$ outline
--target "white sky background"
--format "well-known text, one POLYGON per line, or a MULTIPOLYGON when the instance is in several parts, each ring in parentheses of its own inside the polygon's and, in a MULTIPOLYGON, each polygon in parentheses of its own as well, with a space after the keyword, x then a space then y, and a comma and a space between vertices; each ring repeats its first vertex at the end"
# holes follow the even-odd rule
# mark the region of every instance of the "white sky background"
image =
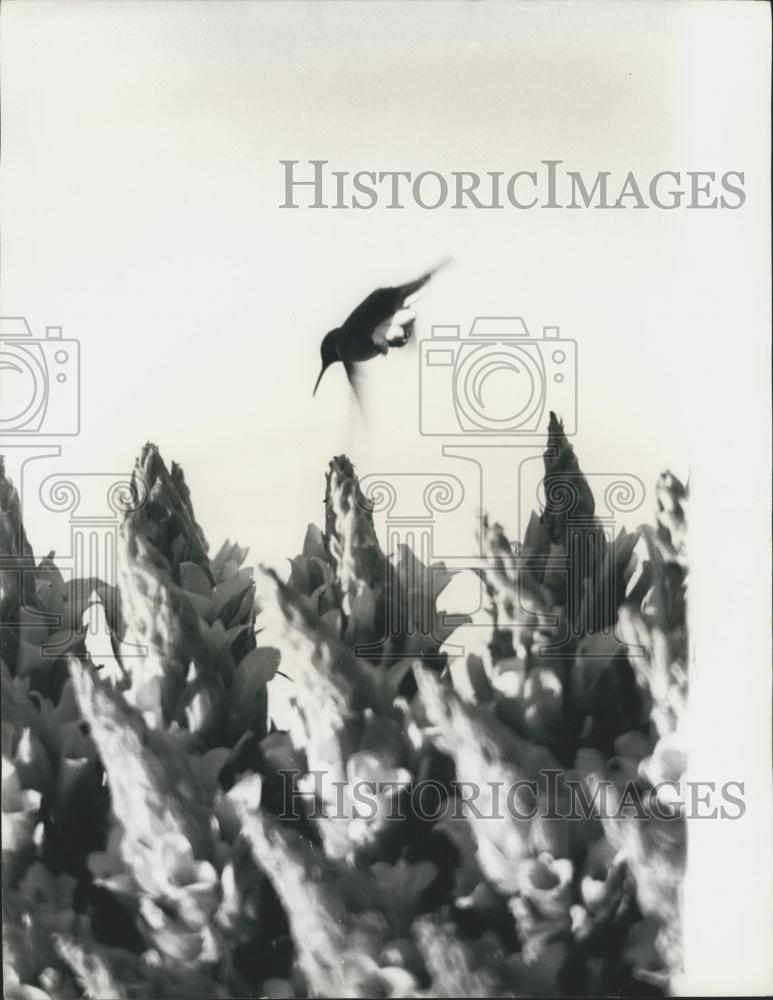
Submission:
MULTIPOLYGON (((460 471, 461 464, 440 456, 441 440, 418 435, 417 354, 404 351, 370 367, 372 423, 366 431, 351 405, 342 368, 330 370, 313 400, 320 338, 376 286, 408 280, 448 253, 457 259, 419 306, 419 339, 436 323, 469 324, 477 313, 523 315, 533 335, 549 324, 579 342, 579 434, 574 438, 583 469, 600 473, 635 473, 650 487, 666 465, 704 487, 705 521, 734 545, 745 524, 754 552, 768 552, 767 438, 769 237, 766 111, 769 14, 764 4, 323 4, 14 2, 2 10, 3 176, 2 314, 24 314, 38 337, 50 323, 81 342, 82 430, 42 472, 124 471, 148 438, 184 466, 198 517, 215 548, 227 536, 249 545, 253 561, 276 562, 300 550, 307 521, 321 523, 325 468, 331 455, 349 451, 361 472, 460 471), (659 170, 744 170, 748 203, 742 211, 562 211, 284 210, 281 159, 323 158, 339 170, 531 170, 550 157, 591 176, 600 169, 647 178, 659 170)), ((490 513, 515 529, 512 483, 492 473, 490 513)), ((27 510, 28 531, 39 551, 56 545, 57 526, 27 510)), ((738 609, 745 619, 752 599, 761 624, 769 619, 764 585, 738 609)), ((764 746, 770 687, 762 670, 760 734, 764 746)), ((757 916, 743 934, 747 949, 771 926, 757 916)), ((460 525, 439 554, 467 554, 460 525)), ((650 518, 652 496, 633 521, 650 518)), ((719 597, 706 583, 706 608, 719 597)), ((726 595, 715 614, 730 615, 726 595)))
MULTIPOLYGON (((454 469, 436 440, 422 441, 417 432, 417 354, 404 352, 372 369, 372 426, 365 438, 339 366, 328 373, 315 400, 310 395, 319 366, 319 339, 376 286, 408 280, 449 252, 457 261, 420 305, 419 337, 436 321, 468 325, 477 313, 523 315, 533 335, 552 324, 579 343, 579 455, 587 470, 637 473, 649 486, 664 465, 686 474, 688 429, 682 387, 697 345, 689 332, 700 302, 737 255, 754 221, 754 208, 742 212, 570 211, 283 210, 283 159, 328 158, 332 169, 534 170, 544 158, 563 159, 570 170, 651 173, 661 169, 743 169, 743 147, 692 123, 695 105, 723 89, 708 61, 698 63, 690 10, 590 8, 455 6, 432 4, 346 4, 162 4, 15 4, 5 13, 5 125, 4 310, 25 313, 37 335, 51 322, 82 342, 83 430, 79 441, 66 444, 65 461, 111 471, 128 467, 146 438, 185 467, 201 522, 216 545, 227 534, 250 544, 254 557, 273 562, 298 550, 307 520, 319 519, 324 469, 332 454, 350 450, 365 471, 393 471, 395 464, 454 469)), ((501 489, 493 515, 507 522, 511 501, 501 489)), ((748 120, 734 125, 747 142, 748 120)))

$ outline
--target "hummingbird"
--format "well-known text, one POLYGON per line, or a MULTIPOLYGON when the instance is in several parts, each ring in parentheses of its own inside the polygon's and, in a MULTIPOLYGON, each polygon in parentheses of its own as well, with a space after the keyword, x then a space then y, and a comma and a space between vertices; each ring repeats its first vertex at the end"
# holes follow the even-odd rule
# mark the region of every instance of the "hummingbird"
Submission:
POLYGON ((328 332, 322 340, 320 349, 322 366, 313 391, 314 396, 326 370, 339 360, 343 363, 349 382, 357 396, 358 392, 356 381, 357 366, 380 355, 386 355, 391 347, 400 348, 406 345, 413 336, 416 318, 412 305, 436 273, 451 262, 449 257, 416 279, 403 285, 376 289, 362 301, 339 327, 328 332))

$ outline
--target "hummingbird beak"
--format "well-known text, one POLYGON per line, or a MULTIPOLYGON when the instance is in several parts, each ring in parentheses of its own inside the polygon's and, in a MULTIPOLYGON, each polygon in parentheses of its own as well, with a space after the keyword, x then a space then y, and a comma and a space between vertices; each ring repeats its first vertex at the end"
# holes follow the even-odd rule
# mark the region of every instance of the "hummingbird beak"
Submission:
POLYGON ((329 365, 323 364, 315 385, 313 392, 313 396, 315 396, 319 385, 322 378, 328 366, 329 365))

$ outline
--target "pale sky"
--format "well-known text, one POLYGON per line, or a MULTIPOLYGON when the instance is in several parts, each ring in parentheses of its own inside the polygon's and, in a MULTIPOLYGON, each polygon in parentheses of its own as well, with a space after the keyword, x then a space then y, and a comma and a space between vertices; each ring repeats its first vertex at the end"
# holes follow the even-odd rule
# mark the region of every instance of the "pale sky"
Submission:
MULTIPOLYGON (((298 550, 307 521, 319 520, 324 470, 331 455, 349 450, 363 472, 445 471, 464 476, 465 464, 441 455, 442 440, 418 435, 418 352, 396 353, 370 369, 370 427, 363 428, 340 368, 331 370, 313 400, 319 342, 373 287, 408 280, 446 254, 457 259, 419 306, 419 339, 437 322, 469 326, 476 314, 522 315, 534 336, 550 324, 578 343, 578 453, 588 472, 637 474, 649 488, 662 467, 688 472, 690 430, 683 385, 695 376, 696 352, 712 335, 725 340, 754 274, 740 270, 731 296, 716 278, 734 267, 757 213, 753 206, 737 212, 451 211, 347 211, 283 210, 283 159, 329 159, 331 169, 516 171, 561 158, 568 169, 649 175, 661 169, 748 169, 749 121, 741 106, 716 134, 713 115, 748 91, 744 65, 717 58, 725 30, 690 5, 594 6, 389 4, 387 17, 380 4, 157 4, 16 3, 3 10, 4 157, 3 312, 26 315, 37 337, 51 323, 81 342, 82 434, 65 442, 61 468, 121 472, 148 438, 185 467, 201 521, 214 545, 228 535, 249 544, 255 559, 274 562, 298 550)), ((493 469, 484 474, 490 512, 516 533, 514 485, 493 469)), ((751 171, 745 181, 751 203, 763 180, 751 171)), ((471 527, 479 498, 471 496, 461 516, 471 527)), ((735 45, 739 54, 754 32, 740 30, 735 45)))

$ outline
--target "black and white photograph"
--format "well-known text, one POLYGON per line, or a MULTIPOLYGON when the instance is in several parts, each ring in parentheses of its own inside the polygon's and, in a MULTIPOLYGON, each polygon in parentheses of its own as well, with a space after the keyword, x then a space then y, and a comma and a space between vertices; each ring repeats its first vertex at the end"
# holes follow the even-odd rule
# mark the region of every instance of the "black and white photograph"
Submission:
POLYGON ((20 1000, 769 996, 773 991, 773 746, 771 674, 771 6, 742 0, 8 0, 0 6, 0 639, 2 694, 3 997, 20 1000))

